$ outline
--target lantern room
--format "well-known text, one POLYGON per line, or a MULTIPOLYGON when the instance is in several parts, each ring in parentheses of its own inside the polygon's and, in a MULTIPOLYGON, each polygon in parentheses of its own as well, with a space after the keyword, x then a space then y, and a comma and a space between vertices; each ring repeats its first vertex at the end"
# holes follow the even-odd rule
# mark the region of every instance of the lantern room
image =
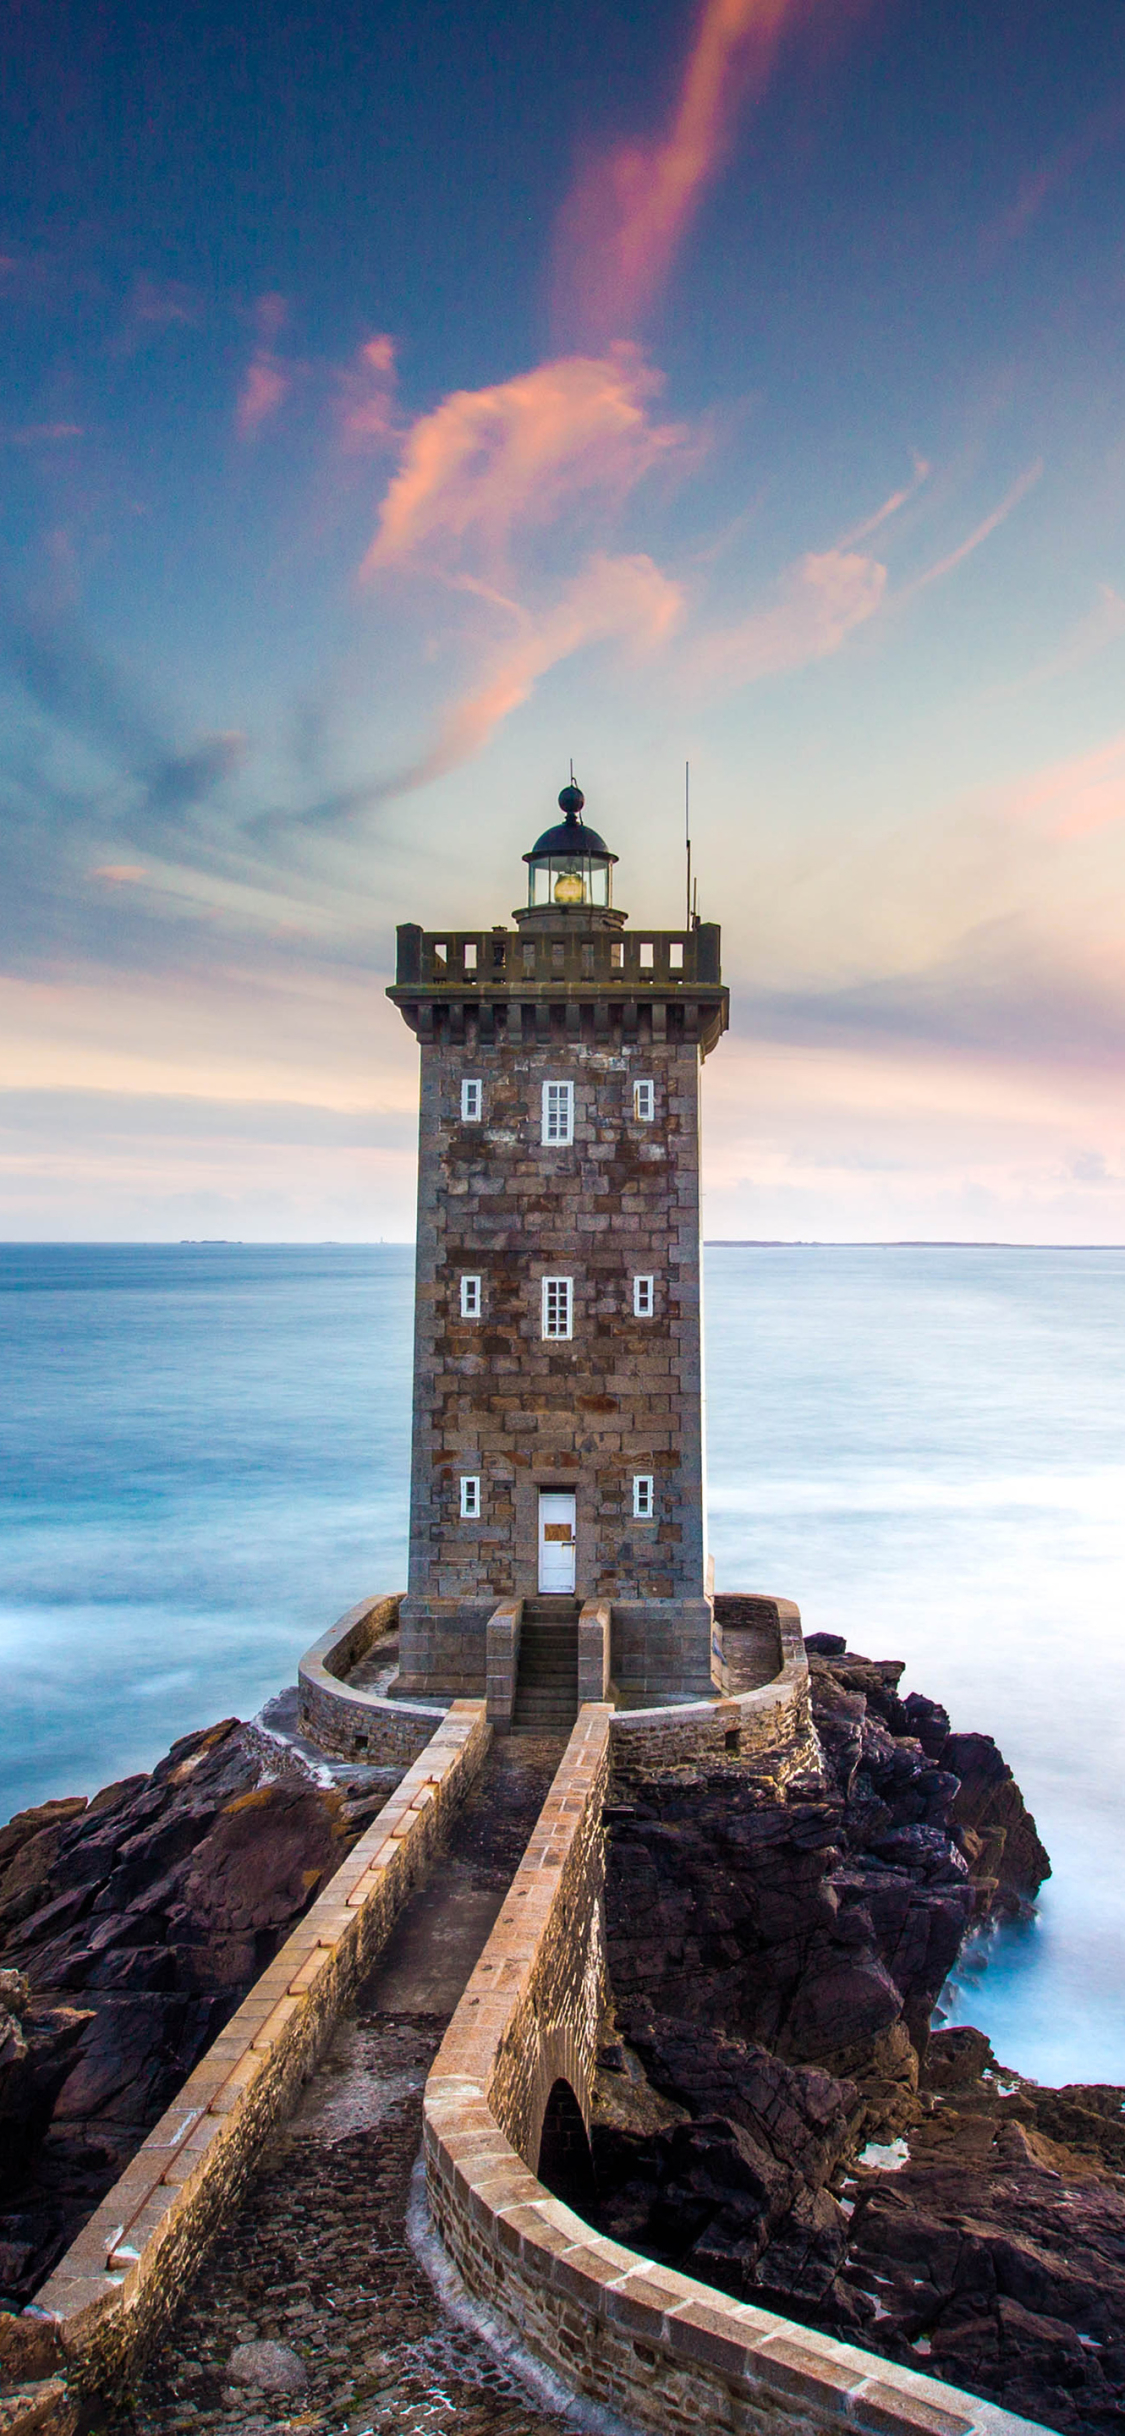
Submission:
POLYGON ((583 823, 584 795, 573 781, 562 790, 557 801, 565 819, 542 834, 531 851, 523 857, 529 871, 528 908, 579 908, 587 906, 608 907, 612 900, 611 870, 618 858, 608 850, 601 836, 583 823))

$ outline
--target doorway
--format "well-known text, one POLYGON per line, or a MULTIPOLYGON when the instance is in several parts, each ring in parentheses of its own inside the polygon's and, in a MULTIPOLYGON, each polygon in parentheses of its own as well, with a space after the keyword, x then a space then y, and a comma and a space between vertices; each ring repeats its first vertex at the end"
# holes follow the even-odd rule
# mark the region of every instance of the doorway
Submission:
POLYGON ((539 1549, 538 1590, 543 1595, 574 1595, 576 1580, 576 1492, 544 1491, 539 1494, 539 1549))

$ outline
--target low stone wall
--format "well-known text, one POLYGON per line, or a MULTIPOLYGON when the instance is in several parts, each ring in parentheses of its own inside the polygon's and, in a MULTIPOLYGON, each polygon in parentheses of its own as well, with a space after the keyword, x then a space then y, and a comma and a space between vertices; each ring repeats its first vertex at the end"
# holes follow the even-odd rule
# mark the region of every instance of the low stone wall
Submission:
POLYGON ((849 2427, 873 2436, 1031 2436, 1032 2424, 949 2386, 715 2291, 597 2234, 539 2182, 534 2171, 546 2097, 555 2079, 566 2078, 582 2103, 589 2084, 601 1984, 600 1819, 608 1769, 610 1713, 604 1706, 584 1707, 527 1853, 433 2066, 424 2098, 425 2150, 431 2210, 442 2239, 469 2290, 566 2382, 637 2425, 693 2436, 703 2427, 737 2436, 836 2436, 849 2427))
POLYGON ((776 1754, 780 1773, 806 1763, 812 1747, 808 1668, 797 1605, 784 1599, 724 1598, 720 1608, 729 1610, 724 1620, 733 1624, 739 1619, 731 1610, 744 1610, 748 1621, 764 1621, 763 1611, 776 1618, 781 1668, 772 1682, 736 1695, 650 1708, 619 1709, 612 1718, 613 1767, 625 1777, 735 1754, 751 1759, 776 1754))
POLYGON ((427 1746, 443 1704, 412 1704, 353 1686, 345 1678, 380 1639, 391 1635, 399 1621, 401 1594, 361 1602, 331 1626, 300 1660, 298 1670, 298 1719, 301 1729, 326 1750, 340 1757, 361 1759, 368 1764, 413 1760, 427 1746))
MULTIPOLYGON (((114 2392, 181 2295, 217 2226, 237 2195, 275 2122, 285 2114, 320 2056, 345 2005, 371 1969, 399 1910, 445 1835, 449 1820, 478 1774, 491 1738, 482 1701, 455 1703, 371 1825, 231 2019, 38 2294, 33 2311, 53 2320, 77 2392, 114 2392)), ((42 2396, 27 2388, 24 2415, 10 2423, 26 2436, 40 2423, 42 2396)))

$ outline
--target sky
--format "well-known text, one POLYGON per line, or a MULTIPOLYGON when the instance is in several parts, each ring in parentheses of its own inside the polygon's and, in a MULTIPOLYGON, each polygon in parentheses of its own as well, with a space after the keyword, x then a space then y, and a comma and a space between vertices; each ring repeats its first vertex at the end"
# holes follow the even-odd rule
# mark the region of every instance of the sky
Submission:
POLYGON ((702 914, 721 921, 733 1025, 705 1072, 705 1230, 714 1237, 1125 1241, 1125 967, 1125 12, 1105 0, 565 0, 409 1, 13 0, 0 71, 0 1227, 7 1239, 406 1239, 412 1234, 418 1050, 386 998, 397 921, 466 928, 508 919, 572 758, 631 917, 665 927, 681 918, 684 762, 702 914))

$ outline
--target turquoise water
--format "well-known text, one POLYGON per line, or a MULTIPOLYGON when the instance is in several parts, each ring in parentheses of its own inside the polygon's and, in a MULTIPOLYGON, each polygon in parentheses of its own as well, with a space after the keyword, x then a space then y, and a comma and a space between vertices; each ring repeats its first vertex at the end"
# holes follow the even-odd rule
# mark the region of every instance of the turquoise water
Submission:
MULTIPOLYGON (((808 1629, 837 1629, 868 1654, 906 1657, 908 1682, 946 1701, 955 1724, 994 1732, 1019 1777, 1056 1865, 1036 1922, 968 1960, 953 2010, 987 2027, 1004 2061, 1046 2079, 1125 2079, 1125 1898, 1118 1849, 1125 1679, 1125 1431, 1120 1384, 1125 1323, 1125 1253, 937 1249, 730 1249, 712 1249, 707 1266, 710 1510, 718 1586, 778 1590, 798 1600, 808 1629)), ((249 1714, 292 1672, 300 1649, 361 1594, 404 1581, 412 1258, 407 1247, 0 1247, 0 1641, 6 1677, 0 1815, 52 1793, 88 1789, 156 1759, 174 1736, 225 1713, 249 1714)))

